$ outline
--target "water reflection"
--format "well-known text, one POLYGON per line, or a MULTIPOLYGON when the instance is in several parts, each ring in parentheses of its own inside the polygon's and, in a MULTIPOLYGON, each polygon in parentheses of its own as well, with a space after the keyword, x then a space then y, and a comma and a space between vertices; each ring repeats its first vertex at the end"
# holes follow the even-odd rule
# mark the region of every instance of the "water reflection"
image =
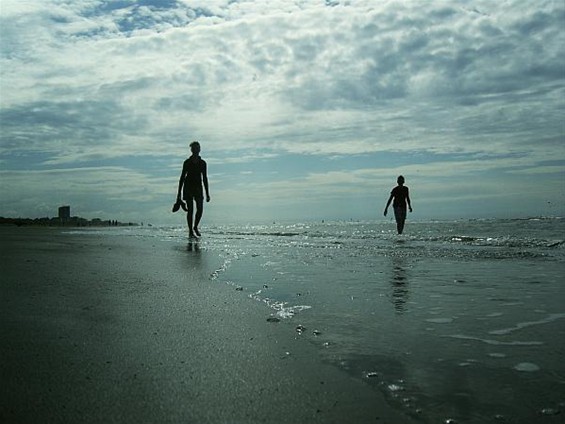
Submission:
POLYGON ((190 271, 199 272, 206 269, 206 255, 202 252, 206 249, 203 249, 198 241, 190 240, 187 244, 185 250, 186 254, 182 255, 184 257, 183 261, 190 271))
POLYGON ((408 281, 408 276, 406 258, 400 256, 392 258, 392 270, 390 284, 391 284, 392 292, 391 300, 397 313, 402 314, 406 309, 406 304, 409 296, 408 281))
POLYGON ((191 241, 193 240, 189 241, 187 247, 187 251, 192 252, 200 252, 200 246, 198 241, 191 241))

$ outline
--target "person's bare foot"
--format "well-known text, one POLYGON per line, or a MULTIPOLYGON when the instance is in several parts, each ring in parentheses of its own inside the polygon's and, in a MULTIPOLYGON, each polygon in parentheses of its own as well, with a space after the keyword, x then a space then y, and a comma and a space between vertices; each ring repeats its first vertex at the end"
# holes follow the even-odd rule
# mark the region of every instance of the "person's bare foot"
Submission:
POLYGON ((189 239, 195 239, 196 237, 195 233, 193 231, 189 231, 189 239))
POLYGON ((201 234, 196 226, 195 228, 194 226, 194 235, 195 233, 198 238, 199 236, 200 238, 201 234))

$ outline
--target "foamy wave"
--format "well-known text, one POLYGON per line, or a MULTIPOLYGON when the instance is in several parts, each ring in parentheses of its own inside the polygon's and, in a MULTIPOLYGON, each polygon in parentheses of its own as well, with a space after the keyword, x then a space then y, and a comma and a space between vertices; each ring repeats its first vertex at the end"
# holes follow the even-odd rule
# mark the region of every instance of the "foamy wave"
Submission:
POLYGON ((536 321, 529 322, 519 323, 514 327, 504 329, 489 331, 489 334, 496 335, 505 335, 521 329, 537 325, 541 325, 555 321, 559 319, 565 318, 565 313, 560 313, 558 314, 552 314, 544 319, 536 321))
POLYGON ((491 345, 508 346, 539 346, 545 343, 538 341, 512 341, 504 342, 496 340, 485 339, 477 337, 463 335, 461 334, 456 334, 454 335, 447 335, 443 337, 455 338, 453 339, 472 340, 477 341, 491 345))

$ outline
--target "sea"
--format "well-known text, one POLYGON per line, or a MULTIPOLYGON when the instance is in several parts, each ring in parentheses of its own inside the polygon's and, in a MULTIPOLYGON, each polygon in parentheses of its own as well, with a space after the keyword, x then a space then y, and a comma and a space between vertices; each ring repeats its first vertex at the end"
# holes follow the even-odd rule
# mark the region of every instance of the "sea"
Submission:
POLYGON ((381 392, 392 406, 424 423, 565 423, 565 218, 530 218, 407 222, 404 235, 398 235, 393 221, 274 223, 259 225, 211 225, 200 228, 204 236, 198 241, 189 241, 184 227, 140 227, 98 230, 121 236, 133 236, 145 240, 159 239, 176 251, 189 255, 211 254, 219 258, 218 267, 210 271, 209 284, 222 284, 236 296, 246 296, 267 306, 265 319, 274 325, 287 325, 290 331, 316 346, 321 361, 332 364, 381 392))

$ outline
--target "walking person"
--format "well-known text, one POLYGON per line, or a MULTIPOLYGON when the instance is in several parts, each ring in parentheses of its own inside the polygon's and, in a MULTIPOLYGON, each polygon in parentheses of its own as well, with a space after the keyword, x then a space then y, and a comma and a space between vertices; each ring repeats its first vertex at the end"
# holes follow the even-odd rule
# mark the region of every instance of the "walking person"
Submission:
POLYGON ((405 180, 402 175, 397 178, 397 186, 394 187, 388 200, 384 212, 384 216, 387 216, 389 206, 393 201, 393 206, 397 229, 398 234, 402 234, 404 228, 407 212, 407 204, 410 212, 412 212, 412 210, 408 187, 404 186, 405 180))
POLYGON ((173 211, 177 211, 180 206, 187 211, 187 221, 190 238, 201 237, 198 227, 203 214, 203 204, 204 198, 203 185, 206 197, 206 202, 210 202, 209 188, 207 174, 207 164, 200 156, 201 148, 199 142, 195 141, 190 144, 192 155, 184 161, 181 175, 179 180, 177 198, 173 211), (180 197, 182 192, 182 198, 186 203, 186 210, 180 197), (196 205, 196 212, 193 219, 194 205, 196 205))

